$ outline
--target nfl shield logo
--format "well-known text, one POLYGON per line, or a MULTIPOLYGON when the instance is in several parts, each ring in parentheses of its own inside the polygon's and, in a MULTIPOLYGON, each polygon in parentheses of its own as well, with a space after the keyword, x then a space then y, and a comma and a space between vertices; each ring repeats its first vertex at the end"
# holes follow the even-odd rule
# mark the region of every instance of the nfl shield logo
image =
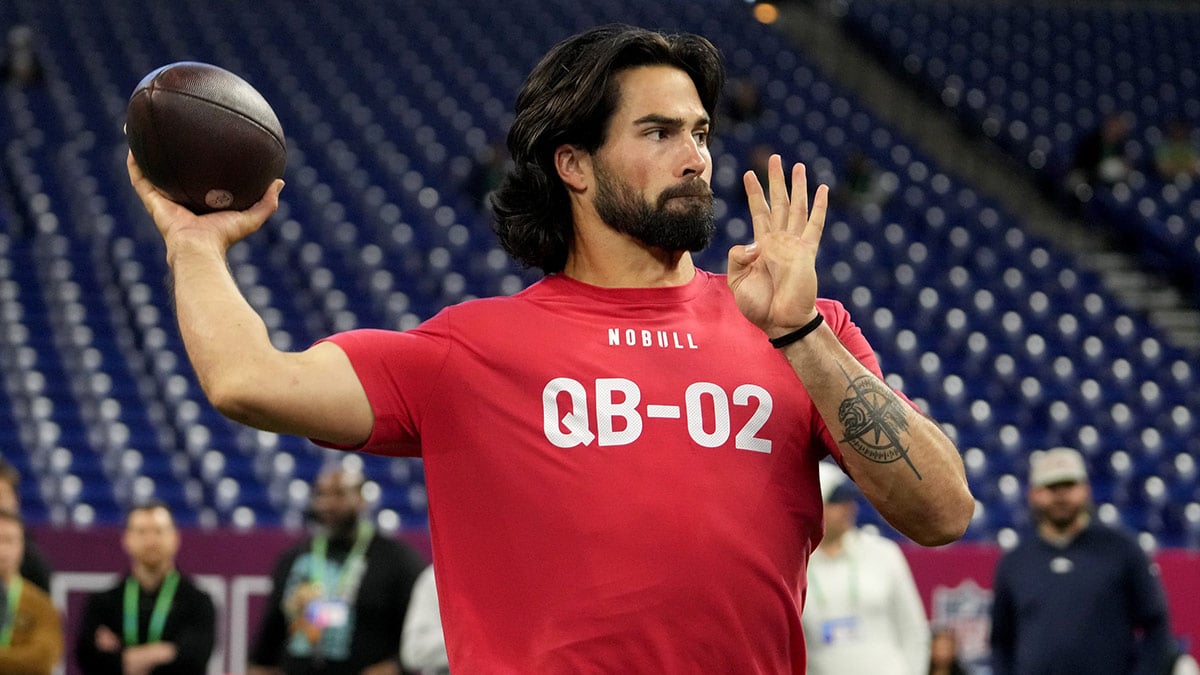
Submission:
POLYGON ((958 645, 960 658, 964 665, 974 670, 976 666, 987 664, 990 653, 990 617, 993 595, 992 590, 981 588, 974 580, 965 579, 956 587, 936 586, 932 593, 932 622, 934 626, 953 629, 958 645))

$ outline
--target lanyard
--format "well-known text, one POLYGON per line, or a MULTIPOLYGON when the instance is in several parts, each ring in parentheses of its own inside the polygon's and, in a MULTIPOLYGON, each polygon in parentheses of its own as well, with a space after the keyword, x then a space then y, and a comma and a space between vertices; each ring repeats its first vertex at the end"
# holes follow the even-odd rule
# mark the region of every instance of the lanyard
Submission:
POLYGON ((17 610, 17 606, 21 593, 23 582, 21 576, 14 576, 7 589, 7 604, 3 627, 0 631, 0 646, 7 646, 11 645, 12 636, 17 610))
MULTIPOLYGON (((177 571, 172 571, 167 575, 157 596, 148 627, 146 643, 156 643, 161 641, 167 615, 170 611, 174 596, 181 577, 177 571)), ((126 579, 124 591, 124 641, 127 646, 140 644, 138 639, 139 601, 139 585, 132 575, 126 579)))
MULTIPOLYGON (((358 525, 355 541, 340 571, 336 586, 336 597, 344 596, 345 587, 349 580, 347 571, 355 567, 363 557, 366 549, 375 529, 368 523, 361 521, 358 525)), ((326 559, 328 546, 328 538, 324 533, 313 537, 311 548, 313 559, 312 580, 324 594, 325 590, 324 579, 327 569, 326 559)))
MULTIPOLYGON (((849 551, 845 551, 849 568, 849 572, 847 581, 848 587, 849 600, 851 609, 856 609, 858 605, 858 583, 857 564, 853 553, 849 551)), ((812 575, 810 566, 808 581, 809 587, 813 593, 813 598, 819 605, 826 605, 826 599, 817 582, 816 576, 812 575)))

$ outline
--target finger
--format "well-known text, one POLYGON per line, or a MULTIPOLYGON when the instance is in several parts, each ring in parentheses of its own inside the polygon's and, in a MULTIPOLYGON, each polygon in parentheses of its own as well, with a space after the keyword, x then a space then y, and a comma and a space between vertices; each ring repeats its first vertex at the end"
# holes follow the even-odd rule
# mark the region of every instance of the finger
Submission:
POLYGON ((127 152, 127 169, 130 179, 131 184, 139 195, 147 191, 147 187, 152 187, 149 182, 144 176, 131 151, 127 152))
POLYGON ((771 231, 770 220, 770 208, 767 203, 763 188, 756 175, 753 171, 747 171, 743 176, 743 181, 747 196, 748 204, 751 217, 753 234, 756 241, 762 238, 762 236, 771 231))
POLYGON ((802 163, 797 163, 792 166, 791 179, 791 202, 789 216, 789 221, 799 233, 809 221, 806 168, 802 163))
POLYGON ((786 231, 788 227, 789 205, 788 193, 783 170, 781 156, 777 154, 772 154, 768 162, 768 174, 771 210, 771 223, 773 228, 782 231, 786 231))
POLYGON ((818 248, 825 224, 828 207, 828 201, 829 187, 821 184, 817 189, 812 206, 812 211, 805 229, 801 236, 803 242, 814 249, 818 248))
POLYGON ((279 201, 279 196, 284 186, 284 181, 280 179, 275 179, 264 194, 259 201, 247 209, 247 213, 251 215, 256 222, 263 222, 278 209, 279 201))
POLYGON ((131 183, 147 211, 153 218, 156 214, 157 210, 165 199, 151 182, 144 176, 131 151, 127 153, 127 168, 131 183))
POLYGON ((728 273, 734 274, 739 270, 752 263, 760 256, 761 251, 756 244, 732 246, 728 253, 728 273))

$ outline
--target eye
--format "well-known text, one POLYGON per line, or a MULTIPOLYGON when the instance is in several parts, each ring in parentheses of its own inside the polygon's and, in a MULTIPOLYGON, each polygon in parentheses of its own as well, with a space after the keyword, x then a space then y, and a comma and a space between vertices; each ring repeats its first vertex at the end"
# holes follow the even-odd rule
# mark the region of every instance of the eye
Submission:
POLYGON ((646 136, 653 140, 662 140, 666 138, 668 134, 667 130, 663 128, 655 128, 647 131, 646 136))
POLYGON ((696 131, 693 135, 696 140, 697 144, 703 146, 707 145, 709 135, 708 131, 704 130, 705 131, 696 131))

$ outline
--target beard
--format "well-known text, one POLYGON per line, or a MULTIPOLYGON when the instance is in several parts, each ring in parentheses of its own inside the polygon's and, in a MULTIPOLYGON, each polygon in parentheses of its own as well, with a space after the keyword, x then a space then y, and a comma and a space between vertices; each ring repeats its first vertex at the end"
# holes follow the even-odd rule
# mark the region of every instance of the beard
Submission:
POLYGON ((654 205, 645 200, 631 187, 617 176, 597 164, 596 171, 597 184, 595 207, 600 218, 616 231, 630 236, 651 247, 669 251, 699 251, 708 246, 715 232, 715 221, 712 190, 700 176, 661 191, 654 205))
POLYGON ((1089 504, 1051 504, 1041 508, 1037 514, 1041 521, 1049 525, 1054 529, 1061 532, 1066 530, 1076 523, 1082 516, 1090 511, 1089 504))

